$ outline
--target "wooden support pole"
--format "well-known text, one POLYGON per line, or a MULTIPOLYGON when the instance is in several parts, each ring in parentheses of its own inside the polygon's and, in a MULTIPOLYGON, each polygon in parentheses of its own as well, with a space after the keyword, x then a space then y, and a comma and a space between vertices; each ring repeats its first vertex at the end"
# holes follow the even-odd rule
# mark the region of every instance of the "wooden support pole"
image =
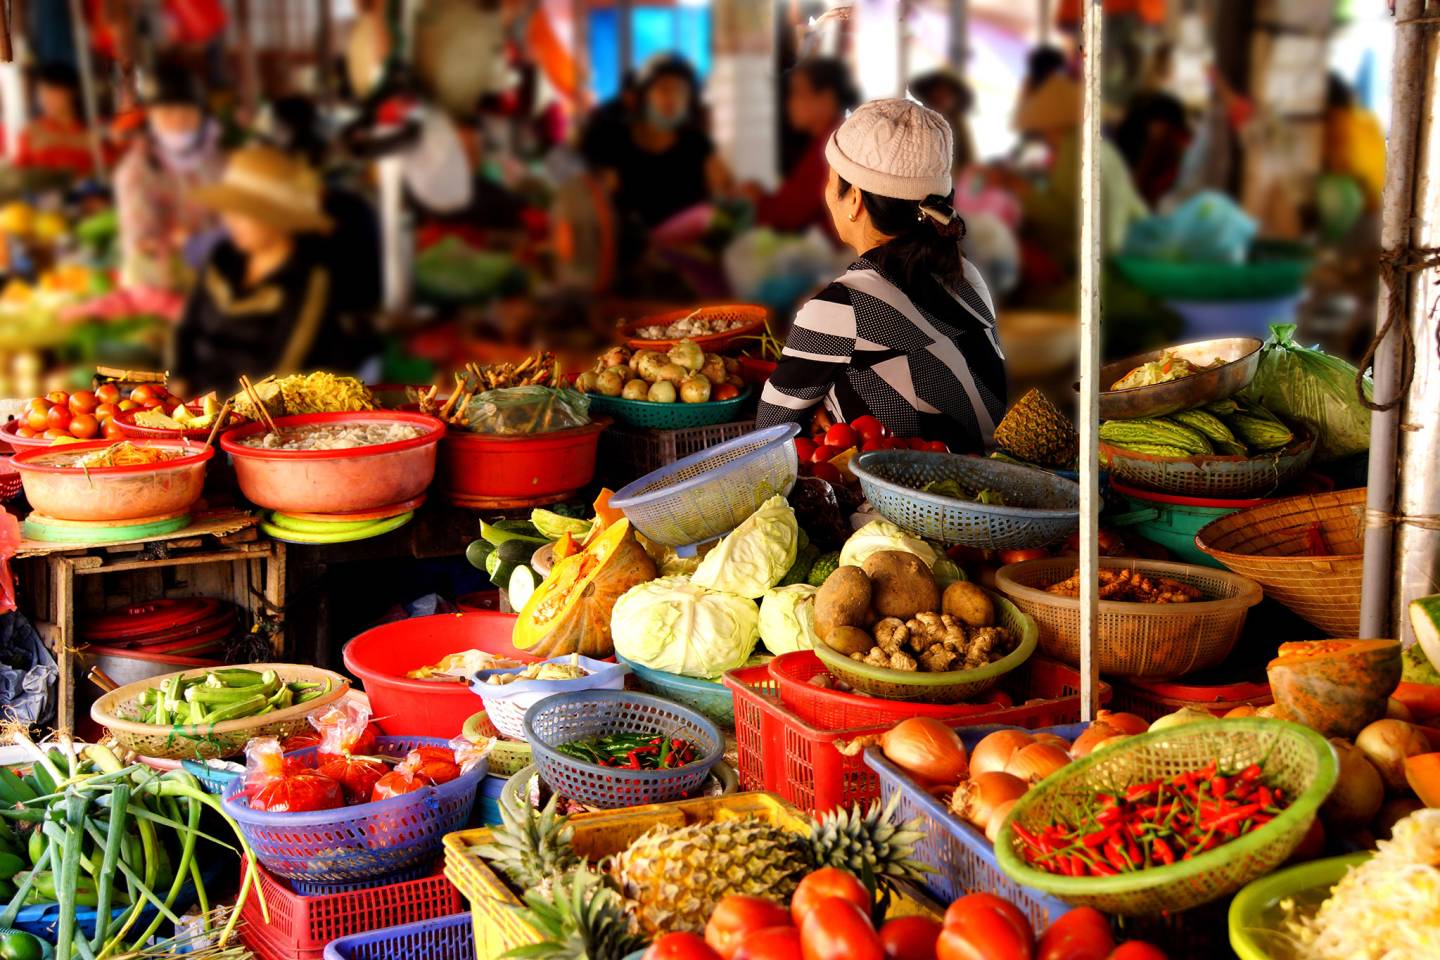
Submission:
POLYGON ((1102 0, 1086 0, 1082 5, 1083 104, 1081 136, 1080 285, 1080 394, 1079 398, 1080 540, 1080 641, 1082 720, 1093 720, 1099 706, 1098 635, 1098 517, 1102 505, 1099 484, 1098 446, 1102 302, 1101 291, 1100 116, 1101 112, 1102 0))

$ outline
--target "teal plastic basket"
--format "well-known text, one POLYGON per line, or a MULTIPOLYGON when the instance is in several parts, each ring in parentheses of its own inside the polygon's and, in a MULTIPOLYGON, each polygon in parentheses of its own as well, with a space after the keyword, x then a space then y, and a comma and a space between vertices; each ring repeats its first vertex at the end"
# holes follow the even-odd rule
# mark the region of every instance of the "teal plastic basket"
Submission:
POLYGON ((689 677, 645 667, 616 654, 617 661, 630 668, 639 689, 694 709, 724 729, 735 729, 733 693, 722 682, 689 677))
POLYGON ((729 400, 698 403, 666 403, 626 399, 591 393, 587 394, 593 414, 609 416, 618 423, 636 427, 656 429, 681 429, 708 426, 742 420, 741 409, 750 398, 751 390, 747 387, 736 397, 729 400))
POLYGON ((1110 526, 1133 530, 1135 534, 1167 549, 1180 561, 1225 570, 1223 564, 1201 551, 1195 544, 1195 537, 1204 526, 1215 520, 1240 510, 1270 502, 1264 499, 1225 500, 1196 498, 1138 490, 1114 482, 1110 489, 1125 501, 1127 509, 1124 513, 1106 513, 1105 523, 1110 526))
POLYGON ((1144 292, 1168 301, 1225 302, 1266 301, 1289 297, 1299 293, 1313 265, 1313 260, 1292 251, 1285 258, 1267 259, 1241 264, 1199 263, 1147 259, 1125 256, 1113 257, 1114 268, 1129 282, 1144 292))

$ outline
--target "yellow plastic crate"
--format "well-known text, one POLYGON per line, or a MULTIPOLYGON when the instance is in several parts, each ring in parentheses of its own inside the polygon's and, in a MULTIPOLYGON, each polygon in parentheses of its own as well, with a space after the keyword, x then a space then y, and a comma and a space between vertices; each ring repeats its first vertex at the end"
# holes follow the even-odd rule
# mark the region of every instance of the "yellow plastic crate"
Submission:
MULTIPOLYGON (((677 828, 697 823, 757 817, 799 833, 807 830, 809 821, 804 814, 772 793, 752 792, 628 808, 615 811, 572 816, 576 851, 591 861, 616 854, 658 824, 677 828)), ((538 936, 513 908, 523 902, 473 849, 489 842, 491 834, 489 827, 452 833, 444 838, 446 876, 470 902, 478 957, 497 957, 511 949, 538 941, 538 936)), ((941 910, 914 888, 904 887, 891 901, 890 916, 919 914, 939 919, 941 910)))

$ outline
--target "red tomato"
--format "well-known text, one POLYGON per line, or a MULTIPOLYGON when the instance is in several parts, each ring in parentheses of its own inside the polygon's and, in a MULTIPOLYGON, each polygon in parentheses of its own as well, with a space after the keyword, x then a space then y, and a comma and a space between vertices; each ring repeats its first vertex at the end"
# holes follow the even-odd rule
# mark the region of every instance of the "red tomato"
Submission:
POLYGON ((81 390, 71 395, 68 402, 72 414, 81 414, 92 413, 100 403, 96 394, 88 390, 81 390))
POLYGON ((803 960, 884 960, 884 950, 879 936, 872 927, 866 911, 848 899, 837 897, 824 897, 813 904, 800 927, 803 960))
POLYGON ((819 464, 817 463, 827 462, 845 451, 843 448, 833 447, 827 444, 823 444, 816 447, 809 462, 819 464))
POLYGON ((729 960, 741 945, 751 934, 767 928, 784 926, 790 923, 790 914, 785 908, 771 901, 758 897, 732 894, 725 897, 717 904, 705 929, 705 941, 725 960, 729 960))
POLYGON ((840 898, 853 903, 868 916, 873 904, 871 893, 853 874, 839 868, 827 867, 811 872, 801 880, 791 898, 791 917, 796 926, 801 926, 808 912, 820 901, 827 898, 840 898))
POLYGON ((704 939, 695 933, 681 932, 666 934, 657 939, 643 955, 642 960, 720 960, 719 955, 707 945, 704 939))
POLYGON ((46 394, 45 398, 53 405, 68 406, 69 394, 65 391, 56 390, 46 394))
POLYGON ((112 419, 104 421, 103 428, 103 435, 105 439, 119 440, 124 439, 125 435, 116 421, 112 419))
POLYGON ((914 437, 904 438, 905 447, 912 450, 925 450, 928 442, 922 437, 914 437))
POLYGON ((133 400, 127 399, 117 402, 117 407, 121 412, 136 409, 141 409, 142 405, 133 400))
POLYGON ((838 447, 841 451, 854 447, 859 446, 862 441, 862 436, 851 425, 844 423, 836 423, 829 428, 825 435, 825 441, 827 445, 838 447))
POLYGON ((713 401, 719 401, 732 400, 740 395, 740 389, 732 383, 723 383, 714 387, 710 399, 713 401))
POLYGON ((67 430, 72 417, 67 405, 57 403, 50 408, 46 415, 47 427, 59 430, 67 430))
POLYGON ((67 430, 52 428, 44 430, 42 436, 50 440, 69 439, 73 439, 67 430))
POLYGON ((881 928, 879 933, 887 960, 935 960, 937 943, 941 930, 939 923, 926 917, 908 916, 887 921, 881 928))
POLYGON ((32 408, 26 411, 25 415, 24 424, 29 427, 32 431, 41 432, 48 428, 48 404, 44 411, 38 411, 32 408))
POLYGON ((16 435, 25 438, 32 438, 38 435, 36 431, 27 426, 21 426, 16 429, 16 435))
POLYGON ((793 926, 782 926, 756 931, 747 937, 732 956, 731 960, 802 960, 801 932, 793 926))
POLYGON ((827 462, 819 462, 810 465, 810 475, 834 485, 842 484, 842 478, 838 468, 827 462))
POLYGON ((950 448, 942 441, 928 441, 920 448, 929 452, 948 453, 950 448))
POLYGON ((1115 949, 1105 960, 1168 960, 1167 955, 1157 947, 1142 941, 1128 941, 1115 949))
POLYGON ((163 409, 165 404, 163 400, 157 398, 153 398, 142 403, 142 407, 147 410, 152 409, 163 409))
POLYGON ((1013 697, 1005 691, 997 688, 978 698, 975 702, 990 704, 995 704, 1009 707, 1014 705, 1013 697))
POLYGON ((318 746, 321 741, 321 734, 313 729, 309 731, 298 733, 282 741, 281 748, 284 753, 289 753, 313 746, 318 746))
POLYGON ((801 436, 797 436, 793 442, 795 446, 798 458, 800 462, 805 463, 810 461, 814 452, 816 445, 811 439, 801 436))
POLYGON ((856 418, 848 425, 860 435, 866 443, 876 440, 883 439, 886 434, 886 430, 879 420, 872 415, 867 414, 856 418))
POLYGON ((46 414, 52 405, 50 401, 43 397, 32 398, 27 404, 25 408, 27 412, 34 412, 42 415, 46 414))
POLYGON ((117 404, 121 398, 121 394, 119 388, 113 383, 105 383, 96 388, 95 393, 98 400, 103 403, 117 404))
POLYGON ((143 384, 134 388, 131 392, 129 398, 131 401, 139 405, 145 405, 150 401, 158 398, 159 392, 156 387, 147 384, 143 384))
POLYGON ((883 441, 884 445, 884 449, 908 449, 906 441, 900 438, 890 437, 883 441))
POLYGON ((120 411, 118 405, 111 403, 101 403, 95 408, 94 413, 97 419, 103 422, 116 416, 120 411))
POLYGON ((886 439, 879 437, 865 440, 861 448, 862 452, 868 452, 886 449, 886 439))
POLYGON ((1091 907, 1081 907, 1070 911, 1051 923, 1039 940, 1036 960, 1104 960, 1115 946, 1109 922, 1103 914, 1091 907))
POLYGON ((1004 550, 999 552, 997 557, 999 564, 1006 565, 1044 558, 1050 555, 1044 548, 1030 548, 1028 549, 1020 549, 1004 550))
POLYGON ((72 417, 68 429, 72 436, 82 439, 90 439, 96 437, 100 431, 100 423, 92 414, 82 413, 72 417))
POLYGON ((1030 960, 1033 954, 1034 939, 1028 920, 1012 903, 990 893, 973 893, 960 898, 950 905, 946 912, 937 950, 938 960, 1030 960))

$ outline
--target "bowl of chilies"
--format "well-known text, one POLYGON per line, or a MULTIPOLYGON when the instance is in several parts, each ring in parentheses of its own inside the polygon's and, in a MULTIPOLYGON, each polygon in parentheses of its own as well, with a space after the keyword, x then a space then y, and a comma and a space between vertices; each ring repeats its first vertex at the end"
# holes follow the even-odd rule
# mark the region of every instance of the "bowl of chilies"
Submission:
POLYGON ((717 725, 696 710, 650 695, 624 690, 592 690, 547 697, 531 706, 524 717, 524 737, 531 745, 534 762, 542 778, 556 791, 573 800, 593 807, 614 808, 672 801, 692 794, 723 755, 724 741, 717 725))
POLYGON ((1132 737, 1067 766, 1040 783, 1017 802, 1001 829, 994 848, 1001 869, 1016 882, 1107 913, 1139 916, 1184 910, 1223 897, 1282 864, 1298 845, 1335 782, 1339 765, 1332 747, 1320 734, 1297 724, 1265 718, 1240 718, 1190 724, 1132 737))

